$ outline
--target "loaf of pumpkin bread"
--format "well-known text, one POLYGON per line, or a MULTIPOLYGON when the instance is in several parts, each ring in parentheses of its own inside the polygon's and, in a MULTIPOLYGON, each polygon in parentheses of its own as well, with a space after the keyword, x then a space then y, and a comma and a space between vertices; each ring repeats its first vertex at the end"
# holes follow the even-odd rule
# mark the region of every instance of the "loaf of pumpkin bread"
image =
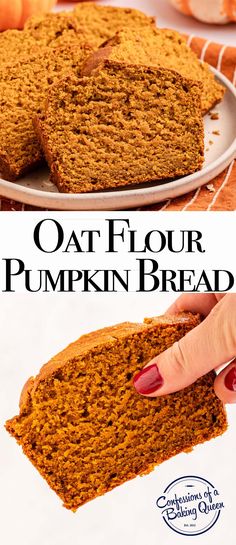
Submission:
POLYGON ((227 427, 225 411, 222 404, 215 394, 213 386, 215 375, 212 371, 182 391, 156 398, 149 398, 138 395, 133 385, 133 375, 138 371, 152 358, 168 348, 199 323, 199 316, 188 313, 183 313, 176 316, 167 316, 145 320, 143 324, 124 323, 85 335, 54 357, 44 366, 36 377, 28 380, 20 397, 20 414, 6 423, 6 428, 22 447, 25 454, 62 500, 67 508, 75 511, 80 506, 134 477, 148 473, 158 464, 177 454, 223 433, 227 427))

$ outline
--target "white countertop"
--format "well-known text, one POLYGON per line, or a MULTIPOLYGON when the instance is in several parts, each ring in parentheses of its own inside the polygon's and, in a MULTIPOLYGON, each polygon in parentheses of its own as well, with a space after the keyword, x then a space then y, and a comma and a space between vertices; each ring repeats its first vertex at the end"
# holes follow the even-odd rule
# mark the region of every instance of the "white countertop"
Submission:
MULTIPOLYGON (((140 9, 148 14, 157 16, 159 26, 164 27, 171 27, 183 32, 206 38, 213 41, 230 45, 236 47, 236 24, 220 25, 210 25, 201 23, 192 18, 180 14, 170 5, 168 0, 103 0, 98 2, 99 4, 126 7, 130 7, 140 9)), ((75 3, 71 2, 61 2, 56 9, 74 8, 75 3)))

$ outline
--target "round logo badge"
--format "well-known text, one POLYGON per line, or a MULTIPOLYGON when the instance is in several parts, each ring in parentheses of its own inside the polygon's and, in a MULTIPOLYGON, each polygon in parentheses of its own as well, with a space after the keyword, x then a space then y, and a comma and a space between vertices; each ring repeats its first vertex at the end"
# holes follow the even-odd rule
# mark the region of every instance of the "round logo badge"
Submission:
POLYGON ((207 480, 201 477, 193 476, 185 476, 177 479, 168 485, 161 496, 157 499, 156 504, 160 510, 164 521, 172 530, 180 534, 190 536, 198 535, 207 532, 212 528, 219 518, 221 510, 225 507, 219 492, 215 486, 207 480))

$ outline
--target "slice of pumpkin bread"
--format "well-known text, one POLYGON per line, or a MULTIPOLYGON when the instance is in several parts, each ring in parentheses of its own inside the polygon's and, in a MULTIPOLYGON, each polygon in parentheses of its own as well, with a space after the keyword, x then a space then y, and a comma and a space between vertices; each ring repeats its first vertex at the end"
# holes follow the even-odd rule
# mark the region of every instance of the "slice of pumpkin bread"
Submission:
POLYGON ((154 18, 148 17, 143 13, 135 10, 124 8, 118 8, 99 6, 89 2, 84 5, 79 5, 74 12, 47 13, 42 15, 36 15, 29 18, 24 27, 24 31, 7 31, 0 35, 0 60, 1 58, 1 51, 6 52, 8 48, 8 59, 10 54, 8 41, 15 43, 17 47, 13 50, 14 54, 28 51, 29 44, 32 48, 33 43, 40 43, 40 44, 54 47, 58 45, 62 45, 74 43, 75 39, 83 43, 88 43, 96 49, 104 40, 113 36, 118 29, 128 26, 131 28, 142 28, 148 26, 154 26, 154 18))
POLYGON ((149 17, 142 12, 135 9, 99 5, 92 2, 86 2, 84 3, 80 3, 75 7, 74 14, 77 18, 79 24, 81 28, 86 34, 87 41, 96 47, 98 47, 106 40, 112 37, 115 33, 123 28, 138 28, 143 29, 149 26, 155 26, 155 17, 149 17))
POLYGON ((79 44, 73 47, 66 45, 62 47, 51 48, 38 45, 33 48, 31 53, 21 57, 10 69, 6 66, 0 70, 0 125, 1 129, 0 152, 0 171, 7 180, 13 181, 42 162, 43 158, 39 143, 36 137, 33 125, 33 118, 40 110, 45 100, 46 94, 51 85, 56 82, 58 78, 73 70, 77 71, 91 50, 89 46, 79 44))
POLYGON ((30 18, 27 21, 24 28, 24 32, 28 34, 37 42, 43 43, 46 45, 51 45, 54 47, 58 45, 64 45, 67 43, 71 44, 71 40, 73 43, 75 38, 83 43, 88 43, 86 29, 81 26, 77 18, 73 13, 69 11, 70 12, 49 13, 42 15, 37 15, 30 18))
POLYGON ((151 25, 144 28, 140 32, 136 29, 124 29, 119 32, 102 46, 104 50, 104 55, 112 60, 127 62, 131 64, 138 64, 152 66, 160 66, 175 70, 185 77, 202 82, 203 87, 202 96, 202 111, 204 115, 207 112, 214 106, 221 101, 224 95, 225 89, 214 77, 207 63, 199 61, 197 55, 188 47, 184 38, 176 31, 152 27, 151 25))
POLYGON ((203 122, 201 114, 201 84, 183 78, 178 73, 162 68, 151 68, 129 65, 104 59, 100 50, 101 60, 96 59, 90 71, 91 76, 77 77, 67 77, 51 89, 46 102, 46 107, 41 117, 37 117, 35 127, 51 171, 52 179, 60 191, 70 193, 90 192, 186 175, 199 170, 203 162, 203 122))
POLYGON ((223 433, 227 426, 225 411, 213 388, 215 373, 212 372, 197 380, 193 385, 173 394, 151 399, 140 396, 133 387, 132 378, 149 360, 172 345, 199 323, 199 316, 188 313, 183 313, 179 315, 148 319, 142 324, 124 323, 85 335, 54 357, 44 366, 36 377, 28 380, 23 390, 20 401, 20 414, 6 423, 6 428, 22 447, 24 452, 68 508, 74 510, 86 502, 139 475, 149 473, 158 464, 177 454, 223 433))
POLYGON ((83 35, 82 30, 78 23, 77 19, 69 12, 62 12, 58 13, 51 13, 44 15, 30 17, 27 22, 23 31, 15 30, 10 30, 0 33, 0 66, 2 70, 4 65, 15 64, 16 61, 19 61, 21 56, 30 55, 36 46, 44 47, 48 46, 52 47, 63 46, 67 44, 73 45, 79 42, 85 43, 87 39, 83 35))

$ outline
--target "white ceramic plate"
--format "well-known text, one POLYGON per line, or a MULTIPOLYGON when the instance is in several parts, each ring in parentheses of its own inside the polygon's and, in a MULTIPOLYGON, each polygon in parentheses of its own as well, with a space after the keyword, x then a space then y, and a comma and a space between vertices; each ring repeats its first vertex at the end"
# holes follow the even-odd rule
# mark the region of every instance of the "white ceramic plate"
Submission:
POLYGON ((205 116, 205 162, 202 170, 195 173, 167 183, 151 183, 129 189, 113 190, 101 192, 78 194, 67 194, 59 193, 56 188, 49 180, 49 174, 46 168, 34 172, 15 183, 0 179, 0 194, 4 197, 39 207, 60 210, 118 210, 149 205, 172 198, 176 197, 195 189, 209 182, 224 170, 236 156, 236 125, 235 121, 236 107, 236 89, 221 73, 212 68, 213 72, 221 83, 226 87, 227 91, 221 104, 214 108, 214 112, 218 112, 219 120, 212 120, 209 115, 205 116), (219 131, 219 134, 213 134, 213 131, 219 131))

